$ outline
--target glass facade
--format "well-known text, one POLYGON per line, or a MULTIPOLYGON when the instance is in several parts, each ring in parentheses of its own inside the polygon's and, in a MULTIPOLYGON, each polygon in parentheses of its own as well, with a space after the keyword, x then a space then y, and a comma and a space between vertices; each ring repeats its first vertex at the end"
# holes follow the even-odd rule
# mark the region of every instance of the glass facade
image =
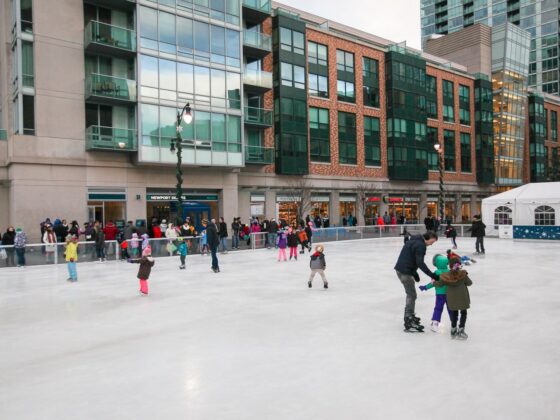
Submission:
POLYGON ((357 149, 356 126, 356 115, 351 113, 342 112, 338 112, 338 129, 339 151, 339 163, 344 164, 357 164, 357 149))
POLYGON ((476 156, 477 182, 483 184, 490 184, 494 183, 494 152, 493 129, 493 100, 492 83, 486 75, 480 75, 475 81, 475 132, 476 140, 475 144, 476 156))
POLYGON ((329 109, 314 108, 310 107, 309 112, 310 149, 310 160, 314 162, 330 162, 330 136, 329 113, 329 109))
POLYGON ((379 118, 364 116, 364 139, 365 161, 365 166, 381 166, 380 130, 379 118))
POLYGON ((531 182, 542 182, 546 180, 546 172, 548 164, 546 156, 546 149, 545 145, 546 135, 546 111, 544 107, 544 99, 532 93, 529 97, 529 145, 530 167, 530 178, 531 182))

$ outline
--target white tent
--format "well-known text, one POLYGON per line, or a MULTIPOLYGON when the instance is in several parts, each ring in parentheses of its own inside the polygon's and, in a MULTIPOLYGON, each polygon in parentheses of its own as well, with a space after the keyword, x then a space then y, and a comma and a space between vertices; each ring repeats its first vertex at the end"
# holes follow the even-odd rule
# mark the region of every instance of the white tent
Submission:
POLYGON ((520 226, 535 226, 535 212, 540 213, 546 213, 546 216, 540 216, 550 221, 553 212, 555 226, 560 226, 560 182, 548 182, 546 183, 530 183, 508 191, 486 198, 482 200, 482 219, 487 228, 487 232, 494 234, 500 224, 510 224, 520 226))

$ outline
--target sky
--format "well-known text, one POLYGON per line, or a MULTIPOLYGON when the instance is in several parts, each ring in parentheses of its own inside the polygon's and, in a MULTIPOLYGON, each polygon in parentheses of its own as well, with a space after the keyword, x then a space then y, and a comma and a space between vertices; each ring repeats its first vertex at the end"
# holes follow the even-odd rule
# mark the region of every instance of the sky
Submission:
POLYGON ((420 33, 420 0, 286 0, 279 0, 279 2, 299 9, 373 34, 397 42, 407 41, 407 46, 419 49, 421 44, 420 33))

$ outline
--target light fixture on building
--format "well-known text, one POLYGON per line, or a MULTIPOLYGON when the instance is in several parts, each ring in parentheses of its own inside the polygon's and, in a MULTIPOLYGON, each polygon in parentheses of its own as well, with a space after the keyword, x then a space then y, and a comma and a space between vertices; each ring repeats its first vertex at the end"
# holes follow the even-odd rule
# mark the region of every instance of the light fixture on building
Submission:
POLYGON ((186 103, 188 104, 183 108, 183 120, 186 124, 190 124, 191 123, 193 118, 192 111, 191 106, 190 108, 190 103, 186 103))
POLYGON ((124 149, 126 144, 123 142, 119 142, 118 145, 120 149, 124 149))

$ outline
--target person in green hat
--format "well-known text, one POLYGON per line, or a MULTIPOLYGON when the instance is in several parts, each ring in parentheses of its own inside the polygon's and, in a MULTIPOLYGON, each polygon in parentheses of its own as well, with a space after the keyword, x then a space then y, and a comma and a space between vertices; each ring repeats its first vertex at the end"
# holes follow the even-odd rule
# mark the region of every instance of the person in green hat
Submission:
MULTIPOLYGON (((434 332, 438 332, 444 306, 447 306, 446 297, 447 286, 436 287, 431 283, 419 287, 420 291, 425 291, 435 287, 436 296, 434 311, 433 312, 430 330, 434 332)), ((447 257, 441 254, 436 254, 433 259, 433 265, 437 268, 435 272, 438 276, 449 271, 448 265, 449 261, 447 257)))

